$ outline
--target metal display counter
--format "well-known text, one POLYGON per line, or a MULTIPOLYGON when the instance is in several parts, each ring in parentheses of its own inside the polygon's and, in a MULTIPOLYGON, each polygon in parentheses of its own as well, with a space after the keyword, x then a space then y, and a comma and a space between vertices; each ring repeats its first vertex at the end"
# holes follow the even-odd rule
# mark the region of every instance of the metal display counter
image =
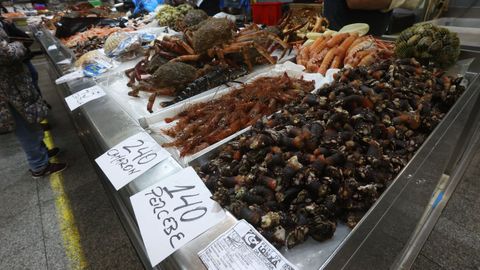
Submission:
MULTIPOLYGON (((471 157, 472 149, 471 145, 475 143, 480 114, 477 108, 480 106, 480 80, 477 75, 480 71, 480 60, 476 59, 466 75, 469 85, 466 91, 425 142, 412 159, 354 229, 338 229, 332 239, 319 243, 312 240, 292 250, 281 250, 285 257, 300 269, 380 269, 397 268, 408 269, 414 260, 463 173, 471 157)), ((152 268, 148 259, 129 199, 135 193, 180 170, 181 166, 172 158, 165 160, 117 192, 93 160, 113 146, 134 134, 144 129, 137 119, 128 114, 117 100, 107 93, 107 95, 87 103, 70 114, 79 136, 100 177, 103 184, 144 266, 148 269, 152 268)), ((219 235, 236 223, 234 216, 228 215, 226 219, 178 250, 156 267, 156 269, 205 269, 197 253, 219 235)), ((35 29, 36 37, 44 49, 52 66, 51 73, 52 80, 64 74, 68 67, 57 64, 62 60, 71 59, 71 53, 44 29, 35 29), (45 49, 54 44, 58 47, 53 50, 45 49)), ((95 84, 93 79, 82 79, 58 86, 58 93, 63 98, 95 84)), ((478 58, 479 53, 463 51, 461 58, 478 58)), ((194 162, 198 162, 209 155, 205 155, 194 162)))

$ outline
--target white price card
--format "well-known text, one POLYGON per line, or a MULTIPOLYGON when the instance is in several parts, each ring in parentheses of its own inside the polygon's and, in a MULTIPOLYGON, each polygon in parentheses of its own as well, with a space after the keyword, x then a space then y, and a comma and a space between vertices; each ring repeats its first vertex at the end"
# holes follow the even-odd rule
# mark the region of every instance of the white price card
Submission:
POLYGON ((130 198, 137 222, 152 266, 156 265, 166 258, 175 251, 225 218, 225 213, 221 206, 209 197, 213 196, 193 169, 193 168, 189 167, 159 182, 136 194, 130 198))
MULTIPOLYGON (((65 59, 63 60, 60 61, 56 63, 59 65, 67 65, 71 64, 72 60, 71 62, 71 59, 65 59)), ((80 71, 83 75, 83 71, 80 70, 80 71)))
POLYGON ((102 88, 98 86, 94 86, 89 88, 88 88, 77 92, 65 98, 65 100, 67 104, 71 111, 72 111, 86 103, 106 95, 106 94, 102 88))
POLYGON ((144 132, 140 132, 130 137, 113 147, 95 160, 96 162, 108 178, 114 187, 118 190, 163 160, 171 155, 159 145, 157 143, 151 136, 144 132))
POLYGON ((49 46, 48 46, 47 50, 49 51, 56 50, 58 49, 56 45, 54 44, 49 46))
POLYGON ((76 70, 76 71, 66 74, 56 79, 55 82, 58 85, 75 80, 81 78, 85 76, 83 72, 83 70, 76 70))
POLYGON ((210 270, 241 270, 245 269, 254 270, 296 270, 295 266, 286 260, 277 249, 272 246, 256 229, 244 220, 239 220, 235 226, 218 237, 205 248, 198 253, 200 258, 206 267, 210 270))

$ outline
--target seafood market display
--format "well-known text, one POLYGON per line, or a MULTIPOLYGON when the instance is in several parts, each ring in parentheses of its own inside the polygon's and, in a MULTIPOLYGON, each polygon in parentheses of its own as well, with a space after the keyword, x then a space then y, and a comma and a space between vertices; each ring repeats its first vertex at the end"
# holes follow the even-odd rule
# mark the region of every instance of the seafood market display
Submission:
POLYGON ((95 7, 91 4, 87 2, 80 2, 69 7, 68 13, 70 17, 101 17, 105 18, 110 16, 111 12, 109 8, 105 6, 95 7))
POLYGON ((408 57, 414 57, 424 64, 428 64, 431 62, 440 67, 446 68, 454 64, 457 60, 460 53, 460 41, 456 33, 452 32, 445 28, 435 26, 435 25, 427 23, 413 26, 403 31, 397 39, 395 52, 397 56, 401 58, 408 57))
MULTIPOLYGON (((213 198, 239 219, 244 219, 253 225, 272 243, 278 246, 286 245, 290 248, 303 242, 309 237, 321 241, 332 237, 339 219, 353 228, 411 158, 465 89, 460 84, 461 78, 452 78, 435 69, 428 69, 412 58, 408 59, 378 61, 369 68, 361 67, 342 70, 331 85, 323 87, 315 94, 308 94, 300 101, 291 103, 269 118, 265 117, 255 123, 251 130, 225 145, 196 170, 213 194, 213 198)), ((189 110, 189 115, 200 115, 202 110, 189 110)), ((202 122, 202 129, 209 125, 202 122)))
POLYGON ((319 37, 310 45, 302 47, 299 51, 297 57, 297 63, 306 67, 307 71, 312 72, 317 72, 325 75, 326 71, 331 68, 353 67, 362 66, 369 66, 380 60, 389 58, 393 56, 393 44, 388 42, 379 40, 371 36, 363 36, 359 37, 357 33, 339 33, 335 35, 327 34, 319 37))
MULTIPOLYGON (((138 91, 144 91, 152 94, 146 107, 151 113, 154 100, 157 95, 177 97, 176 100, 184 99, 225 83, 245 74, 244 65, 251 71, 254 65, 260 63, 276 64, 276 58, 272 57, 267 49, 277 43, 286 49, 288 46, 274 34, 257 28, 236 32, 235 26, 229 21, 225 19, 210 18, 199 23, 194 30, 188 29, 185 33, 185 40, 180 37, 165 37, 161 40, 157 40, 152 48, 147 51, 145 58, 134 67, 125 71, 130 80, 128 84, 134 90, 128 93, 132 96, 138 96, 138 91), (259 39, 270 41, 266 44, 258 42, 259 39), (190 64, 175 65, 176 62, 184 62, 190 64), (167 72, 173 67, 178 72, 167 72), (194 83, 188 88, 184 88, 189 83, 194 83), (182 84, 176 84, 179 80, 182 84), (168 61, 168 66, 164 67, 168 61)), ((167 105, 171 103, 163 103, 167 105)))
POLYGON ((119 31, 124 31, 126 30, 118 27, 109 28, 111 27, 93 27, 85 31, 78 33, 67 38, 60 39, 63 44, 69 48, 73 49, 74 52, 77 58, 85 53, 94 49, 102 48, 108 36, 113 33, 119 31))
POLYGON ((296 11, 295 13, 291 10, 285 14, 278 24, 279 25, 267 27, 267 31, 271 31, 279 36, 286 42, 296 44, 305 41, 306 33, 322 33, 326 31, 328 27, 329 23, 327 19, 317 14, 312 10, 305 9, 296 11))
POLYGON ((107 38, 107 36, 100 36, 102 37, 96 36, 92 36, 94 37, 89 37, 85 40, 81 41, 77 43, 72 47, 70 47, 75 55, 76 58, 78 58, 90 51, 91 51, 102 48, 107 38))
POLYGON ((290 78, 286 73, 284 75, 273 77, 262 77, 258 78, 252 82, 238 88, 229 93, 205 103, 199 103, 192 105, 184 111, 173 117, 165 120, 167 122, 177 121, 174 127, 164 130, 163 132, 174 139, 174 142, 163 144, 164 147, 177 147, 181 149, 180 155, 185 156, 195 153, 251 125, 263 116, 271 114, 286 104, 292 101, 299 100, 314 89, 314 82, 301 79, 290 78))

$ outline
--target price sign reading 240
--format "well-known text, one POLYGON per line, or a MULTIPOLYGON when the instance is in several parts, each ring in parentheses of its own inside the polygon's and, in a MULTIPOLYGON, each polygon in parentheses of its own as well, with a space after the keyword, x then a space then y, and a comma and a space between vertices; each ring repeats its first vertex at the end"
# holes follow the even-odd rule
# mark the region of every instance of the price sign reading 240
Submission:
POLYGON ((130 137, 112 148, 95 160, 97 163, 112 183, 117 190, 121 188, 136 178, 155 165, 169 156, 169 154, 154 141, 147 133, 142 132, 130 137))
POLYGON ((145 145, 145 141, 141 139, 137 139, 132 145, 126 145, 121 147, 121 149, 113 148, 106 153, 111 159, 110 163, 117 165, 124 171, 129 175, 141 172, 137 167, 141 165, 145 165, 155 160, 158 154, 149 147, 145 145), (132 156, 131 160, 128 159, 127 156, 132 156))
POLYGON ((210 199, 211 194, 202 181, 191 167, 189 167, 132 196, 131 201, 135 214, 152 266, 156 265, 176 250, 211 227, 224 218, 224 211, 215 202, 210 199))

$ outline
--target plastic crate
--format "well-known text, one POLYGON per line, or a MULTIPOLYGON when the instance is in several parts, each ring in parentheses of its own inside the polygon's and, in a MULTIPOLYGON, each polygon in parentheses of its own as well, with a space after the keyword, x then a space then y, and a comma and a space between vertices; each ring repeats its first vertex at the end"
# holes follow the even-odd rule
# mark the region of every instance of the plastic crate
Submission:
POLYGON ((282 8, 283 2, 265 2, 263 3, 258 3, 252 4, 252 18, 254 23, 260 24, 271 25, 275 25, 279 22, 282 17, 282 8))

